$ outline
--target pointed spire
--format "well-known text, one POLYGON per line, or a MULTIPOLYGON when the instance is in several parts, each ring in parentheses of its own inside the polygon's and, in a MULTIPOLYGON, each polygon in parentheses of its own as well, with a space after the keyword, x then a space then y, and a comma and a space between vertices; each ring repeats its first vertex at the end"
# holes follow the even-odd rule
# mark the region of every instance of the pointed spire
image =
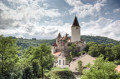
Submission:
POLYGON ((61 36, 60 32, 59 31, 58 38, 62 37, 61 36))
POLYGON ((79 26, 79 23, 76 16, 75 15, 74 21, 72 27, 77 26, 79 26))

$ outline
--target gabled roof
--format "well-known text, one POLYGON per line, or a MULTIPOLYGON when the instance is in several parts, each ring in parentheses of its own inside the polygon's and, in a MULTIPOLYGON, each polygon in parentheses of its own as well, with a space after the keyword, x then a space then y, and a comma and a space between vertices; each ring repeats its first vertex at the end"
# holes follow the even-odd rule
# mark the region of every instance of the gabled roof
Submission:
POLYGON ((79 23, 76 16, 75 15, 74 21, 72 27, 79 26, 80 28, 79 23))
POLYGON ((79 60, 82 61, 82 65, 85 66, 89 63, 92 64, 94 64, 94 60, 97 59, 87 54, 85 54, 83 55, 75 58, 77 59, 71 62, 72 63, 76 63, 76 65, 79 60))

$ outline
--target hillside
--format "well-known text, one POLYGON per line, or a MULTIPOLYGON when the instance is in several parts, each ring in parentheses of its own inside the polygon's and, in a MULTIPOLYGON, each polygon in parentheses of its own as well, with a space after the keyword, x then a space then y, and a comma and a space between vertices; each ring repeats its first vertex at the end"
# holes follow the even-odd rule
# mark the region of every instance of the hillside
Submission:
POLYGON ((47 43, 48 45, 52 45, 55 40, 56 39, 50 40, 38 40, 28 39, 18 38, 17 41, 17 45, 22 47, 23 49, 26 48, 30 47, 31 46, 38 46, 43 43, 47 43))
MULTIPOLYGON (((52 45, 55 41, 55 39, 51 40, 40 40, 26 39, 18 38, 17 40, 17 44, 18 46, 22 46, 24 48, 22 49, 27 48, 30 46, 38 46, 42 43, 47 43, 48 45, 52 45)), ((99 43, 100 44, 106 44, 111 43, 116 44, 120 42, 106 37, 96 36, 88 36, 82 35, 84 36, 81 36, 84 41, 85 39, 86 43, 90 41, 99 43)))
POLYGON ((107 44, 111 43, 115 44, 120 43, 120 41, 119 41, 105 37, 99 36, 88 36, 82 35, 84 36, 81 36, 84 41, 85 39, 86 43, 90 41, 95 42, 99 44, 107 44))

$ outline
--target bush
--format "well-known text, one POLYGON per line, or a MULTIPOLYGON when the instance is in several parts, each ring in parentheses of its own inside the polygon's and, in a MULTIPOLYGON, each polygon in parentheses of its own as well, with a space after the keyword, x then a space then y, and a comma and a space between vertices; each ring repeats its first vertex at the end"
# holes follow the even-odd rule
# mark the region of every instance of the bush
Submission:
POLYGON ((32 79, 32 75, 31 70, 29 67, 24 69, 22 79, 32 79))
POLYGON ((66 71, 68 70, 64 71, 52 71, 50 75, 49 74, 50 78, 51 79, 75 79, 75 78, 72 72, 70 71, 66 71))

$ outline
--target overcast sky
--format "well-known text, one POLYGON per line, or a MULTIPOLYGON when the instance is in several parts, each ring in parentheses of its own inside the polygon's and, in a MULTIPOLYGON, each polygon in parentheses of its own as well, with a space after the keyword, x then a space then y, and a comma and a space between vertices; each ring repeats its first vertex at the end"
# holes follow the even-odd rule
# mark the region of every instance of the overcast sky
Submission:
POLYGON ((30 38, 45 39, 55 39, 59 32, 63 35, 67 32, 71 37, 71 26, 73 22, 75 15, 77 16, 79 23, 81 27, 81 34, 84 35, 103 36, 118 40, 120 40, 120 0, 1 0, 3 1, 0 0, 0 34, 2 34, 5 36, 11 36, 27 38, 32 39, 30 38))

